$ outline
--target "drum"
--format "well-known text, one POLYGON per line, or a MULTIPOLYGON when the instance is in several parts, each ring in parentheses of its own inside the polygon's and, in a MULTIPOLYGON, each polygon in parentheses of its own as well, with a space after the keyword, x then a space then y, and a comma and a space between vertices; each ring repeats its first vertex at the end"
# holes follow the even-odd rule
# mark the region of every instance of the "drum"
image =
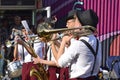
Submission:
POLYGON ((7 66, 8 74, 10 78, 12 78, 19 77, 22 73, 22 66, 23 62, 19 61, 13 61, 15 62, 10 62, 7 66))

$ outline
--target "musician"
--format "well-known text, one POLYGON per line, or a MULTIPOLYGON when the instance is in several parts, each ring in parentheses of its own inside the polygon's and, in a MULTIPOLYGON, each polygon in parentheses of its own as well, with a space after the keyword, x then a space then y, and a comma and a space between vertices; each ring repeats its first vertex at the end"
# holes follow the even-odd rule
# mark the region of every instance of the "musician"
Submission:
MULTIPOLYGON (((72 10, 68 12, 68 15, 66 21, 66 26, 68 29, 73 27, 75 23, 74 15, 76 12, 76 10, 72 10)), ((69 64, 68 66, 60 68, 60 80, 68 80, 69 78, 69 70, 68 72, 69 68, 69 64)), ((65 50, 67 50, 68 46, 69 45, 66 45, 65 50)), ((56 52, 55 54, 57 54, 56 52)))
POLYGON ((19 36, 16 36, 15 38, 16 44, 14 50, 14 60, 21 60, 23 62, 22 69, 22 80, 37 80, 37 77, 35 76, 30 76, 30 71, 32 68, 33 67, 38 70, 39 67, 35 64, 33 64, 32 56, 31 55, 26 49, 23 45, 20 44, 24 43, 25 43, 25 42, 30 44, 33 48, 36 54, 41 58, 43 58, 43 49, 42 51, 44 44, 44 43, 38 40, 33 40, 35 41, 32 40, 34 42, 31 42, 31 39, 29 36, 28 32, 23 28, 22 30, 23 38, 19 36))
MULTIPOLYGON (((54 61, 52 61, 52 65, 55 65, 59 67, 65 67, 69 65, 67 64, 70 64, 69 71, 69 80, 95 80, 96 77, 99 71, 101 64, 101 45, 99 41, 95 36, 94 34, 94 30, 91 30, 92 33, 88 35, 82 36, 78 38, 77 39, 72 36, 75 36, 71 34, 68 36, 64 36, 62 39, 62 41, 58 52, 56 58, 56 62, 54 61), (66 43, 67 44, 69 44, 69 45, 66 51, 65 49, 66 43), (91 48, 88 46, 89 44, 91 47, 91 48), (92 50, 93 48, 93 52, 92 50)), ((81 11, 77 11, 75 17, 74 15, 75 20, 75 24, 74 27, 79 27, 81 28, 88 25, 93 27, 96 28, 97 28, 98 21, 98 17, 96 13, 93 10, 89 9, 91 10, 81 11)), ((34 61, 35 63, 50 64, 50 62, 44 60, 39 58, 35 58, 34 61)), ((56 51, 54 42, 52 42, 52 48, 53 54, 56 51)), ((75 30, 78 31, 80 30, 75 30)))
MULTIPOLYGON (((48 76, 48 80, 59 80, 59 74, 60 68, 59 68, 56 66, 51 65, 47 65, 47 69, 49 77, 48 76)), ((50 46, 51 46, 49 42, 47 44, 48 49, 46 53, 47 53, 47 59, 45 60, 51 61, 55 61, 55 59, 52 51, 50 46)))
MULTIPOLYGON (((48 68, 49 80, 67 80, 68 78, 68 74, 69 76, 68 72, 68 68, 67 67, 65 68, 59 68, 58 66, 58 68, 55 66, 51 65, 52 63, 48 65, 48 68)), ((68 28, 72 28, 70 27, 74 26, 74 20, 75 22, 74 15, 76 11, 75 10, 71 10, 68 14, 67 18, 66 19, 66 27, 68 28)), ((48 46, 47 56, 47 60, 50 61, 55 61, 55 59, 53 53, 51 49, 51 44, 50 46, 51 42, 52 41, 48 42, 47 46, 48 46)), ((59 49, 60 45, 59 47, 61 40, 57 40, 55 41, 56 45, 56 48, 59 49)), ((58 33, 57 35, 53 35, 54 38, 55 36, 58 37, 59 35, 58 33)))
MULTIPOLYGON (((60 77, 59 76, 60 68, 56 67, 58 66, 47 65, 47 70, 49 77, 48 75, 48 80, 59 80, 60 77)), ((47 56, 46 59, 46 60, 50 61, 54 61, 53 60, 55 61, 54 55, 53 55, 50 45, 51 47, 51 43, 49 42, 47 42, 46 45, 47 49, 46 50, 47 55, 45 56, 47 56)), ((47 22, 52 26, 53 29, 57 20, 57 17, 54 16, 54 17, 50 19, 49 18, 47 22), (53 19, 53 20, 52 21, 52 19, 53 19)), ((60 44, 60 40, 56 40, 58 44, 59 46, 60 44)), ((59 34, 56 35, 59 36, 59 34)), ((57 48, 59 47, 58 45, 57 48)), ((39 27, 39 26, 38 25, 38 27, 39 27)))
MULTIPOLYGON (((60 68, 55 66, 48 65, 49 80, 63 80, 68 78, 68 72, 67 71, 68 71, 68 68, 66 67, 66 68, 60 68), (52 73, 52 74, 51 74, 52 73)), ((67 28, 71 28, 72 26, 74 26, 74 22, 75 20, 74 20, 74 13, 75 13, 75 10, 71 10, 68 14, 67 18, 66 18, 66 26, 67 28)), ((48 43, 49 48, 47 53, 47 59, 48 61, 55 61, 55 58, 52 52, 51 47, 48 43)), ((61 41, 60 39, 59 40, 56 40, 56 48, 59 49, 60 46, 59 46, 61 41)), ((59 34, 56 35, 57 38, 59 36, 59 34)), ((60 34, 61 35, 61 34, 60 34)), ((53 38, 54 39, 54 38, 53 38)), ((49 42, 50 43, 50 42, 49 42)))

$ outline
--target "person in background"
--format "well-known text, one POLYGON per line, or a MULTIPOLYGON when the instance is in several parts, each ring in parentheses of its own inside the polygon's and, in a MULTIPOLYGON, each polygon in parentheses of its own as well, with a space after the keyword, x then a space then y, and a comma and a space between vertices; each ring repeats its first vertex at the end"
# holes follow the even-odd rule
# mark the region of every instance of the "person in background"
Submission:
MULTIPOLYGON (((8 59, 8 47, 7 49, 5 41, 9 38, 10 34, 10 28, 9 21, 7 17, 4 17, 1 22, 2 23, 1 28, 0 34, 1 32, 0 37, 0 41, 2 44, 2 49, 4 54, 3 58, 8 59)), ((3 75, 4 77, 5 75, 6 68, 7 64, 7 61, 3 60, 3 73, 2 71, 3 75)), ((9 55, 9 57, 10 57, 10 56, 9 55)))
MULTIPOLYGON (((14 41, 15 36, 18 35, 22 35, 22 29, 23 27, 21 23, 21 17, 19 16, 14 16, 13 20, 14 18, 14 22, 13 23, 10 27, 10 28, 9 32, 10 30, 9 34, 10 34, 7 40, 6 39, 6 43, 8 39, 8 41, 14 41)), ((13 57, 14 45, 13 46, 7 47, 8 53, 6 56, 6 59, 9 59, 11 63, 12 60, 13 62, 13 57)), ((12 44, 14 44, 13 42, 12 44)))
MULTIPOLYGON (((90 29, 88 30, 92 32, 91 33, 87 35, 78 37, 73 37, 76 36, 71 34, 68 36, 64 36, 62 39, 62 43, 61 41, 60 47, 57 53, 57 56, 55 56, 56 60, 56 62, 54 61, 52 61, 52 65, 60 67, 65 67, 69 65, 69 80, 95 80, 96 77, 99 71, 101 64, 101 44, 99 40, 95 37, 94 32, 96 30, 90 29), (67 50, 65 50, 66 44, 69 44, 67 50), (90 46, 88 46, 89 44, 90 46), (91 46, 91 48, 89 47, 91 46)), ((80 28, 80 30, 75 30, 75 32, 80 32, 81 28, 84 28, 86 26, 91 26, 93 28, 97 28, 98 21, 98 17, 96 13, 93 10, 89 9, 90 10, 81 11, 77 11, 75 17, 74 15, 75 23, 73 27, 74 28, 80 28)), ((34 63, 49 64, 51 63, 45 60, 41 59, 38 57, 39 58, 34 58, 34 63)), ((52 49, 53 53, 56 52, 55 44, 53 40, 52 45, 52 49)))
POLYGON ((2 44, 0 42, 0 80, 3 76, 4 78, 4 65, 5 61, 4 60, 4 54, 5 56, 4 51, 4 49, 2 44))
POLYGON ((14 39, 14 37, 18 34, 22 35, 22 32, 21 31, 23 27, 21 23, 21 17, 19 16, 15 16, 14 18, 14 22, 10 28, 11 32, 10 30, 11 34, 10 39, 14 39))
POLYGON ((27 51, 25 47, 22 45, 21 44, 26 42, 31 45, 33 49, 35 52, 34 53, 40 57, 43 58, 43 53, 42 48, 43 50, 44 43, 37 39, 38 40, 33 40, 35 41, 31 43, 31 38, 30 38, 28 33, 30 32, 27 32, 23 27, 22 32, 22 33, 24 37, 24 39, 20 39, 22 37, 16 36, 15 38, 16 44, 14 50, 14 60, 13 61, 19 60, 23 62, 22 69, 22 80, 37 80, 37 77, 35 76, 30 76, 30 71, 32 68, 33 67, 37 70, 39 70, 39 66, 38 68, 37 64, 33 64, 33 59, 32 61, 33 57, 29 52, 30 51, 27 51), (23 42, 21 41, 23 40, 23 42))
POLYGON ((3 18, 1 23, 2 23, 1 27, 2 25, 2 33, 4 36, 2 37, 6 37, 2 40, 4 41, 9 38, 10 33, 10 29, 9 20, 7 18, 3 18))
POLYGON ((21 30, 23 26, 22 27, 21 20, 22 20, 20 16, 15 16, 14 18, 14 22, 12 28, 14 28, 20 30, 21 30))

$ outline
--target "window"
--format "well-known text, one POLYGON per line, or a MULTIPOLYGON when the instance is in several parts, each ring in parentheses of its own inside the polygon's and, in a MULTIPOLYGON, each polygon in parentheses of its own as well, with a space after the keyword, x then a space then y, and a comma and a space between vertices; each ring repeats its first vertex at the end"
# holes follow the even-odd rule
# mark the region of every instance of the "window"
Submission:
POLYGON ((1 0, 1 5, 5 5, 3 6, 8 5, 35 5, 35 0, 1 0))

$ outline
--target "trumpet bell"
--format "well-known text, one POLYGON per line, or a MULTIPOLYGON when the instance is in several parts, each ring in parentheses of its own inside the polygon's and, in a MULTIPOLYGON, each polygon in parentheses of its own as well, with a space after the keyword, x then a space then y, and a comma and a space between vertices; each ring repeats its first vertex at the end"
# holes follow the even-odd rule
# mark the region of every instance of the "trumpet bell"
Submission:
POLYGON ((14 45, 14 41, 7 40, 5 43, 6 47, 8 47, 8 48, 13 46, 14 45))
POLYGON ((45 30, 49 30, 52 29, 51 25, 49 23, 43 22, 44 23, 40 23, 37 28, 37 32, 38 36, 42 39, 41 40, 45 42, 49 40, 50 38, 51 40, 51 35, 48 35, 48 32, 47 34, 45 30))
POLYGON ((37 28, 37 33, 44 32, 44 30, 48 30, 52 29, 51 25, 49 23, 43 22, 44 23, 40 23, 37 28))

